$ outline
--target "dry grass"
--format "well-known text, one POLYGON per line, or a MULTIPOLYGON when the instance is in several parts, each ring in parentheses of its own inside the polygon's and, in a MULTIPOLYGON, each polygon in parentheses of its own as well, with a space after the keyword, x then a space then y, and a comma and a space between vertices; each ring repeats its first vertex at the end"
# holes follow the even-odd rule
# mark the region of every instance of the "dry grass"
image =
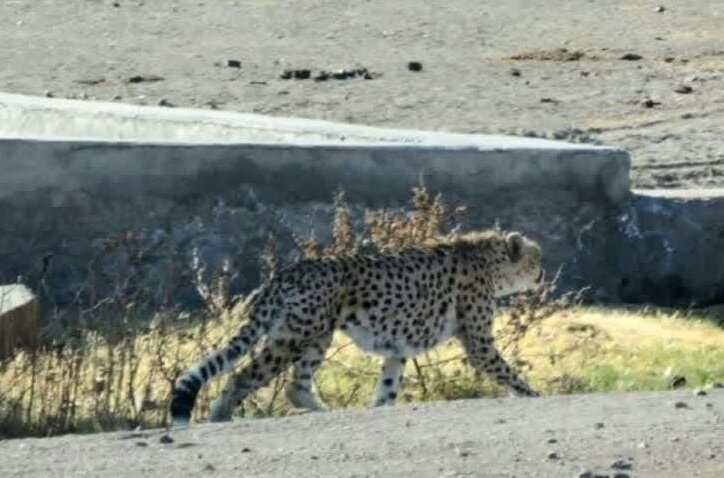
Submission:
MULTIPOLYGON (((210 275, 200 260, 195 260, 189 272, 206 307, 192 316, 171 309, 149 313, 137 299, 120 294, 101 299, 83 311, 81 324, 93 324, 77 328, 55 326, 49 346, 32 354, 22 353, 0 364, 0 437, 9 437, 163 426, 167 421, 167 400, 178 374, 238 330, 241 298, 230 295, 231 266, 227 264, 210 275)), ((523 370, 537 388, 552 393, 639 388, 658 389, 668 385, 664 372, 684 374, 693 386, 724 379, 724 332, 717 325, 656 312, 607 311, 576 308, 577 294, 553 297, 555 279, 540 290, 514 299, 496 323, 496 339, 509 360, 523 370)), ((412 245, 455 232, 457 218, 466 211, 462 208, 450 209, 439 196, 433 198, 423 187, 414 190, 410 212, 367 211, 363 231, 354 231, 343 192, 335 196, 334 240, 331 246, 300 238, 299 247, 305 257, 355 253, 358 249, 387 250, 412 245)), ((470 371, 458 344, 454 341, 418 358, 407 372, 401 400, 424 400, 495 396, 502 391, 470 371)), ((332 407, 363 406, 369 403, 379 368, 378 359, 359 352, 343 335, 338 335, 316 380, 320 395, 332 407)), ((247 416, 275 416, 290 411, 280 394, 287 376, 283 375, 245 402, 247 416)), ((280 266, 274 240, 271 236, 261 258, 263 265, 262 280, 274 274, 280 266)), ((196 418, 206 416, 209 401, 223 384, 219 379, 202 391, 196 410, 196 418)), ((125 254, 132 259, 138 254, 125 254)))

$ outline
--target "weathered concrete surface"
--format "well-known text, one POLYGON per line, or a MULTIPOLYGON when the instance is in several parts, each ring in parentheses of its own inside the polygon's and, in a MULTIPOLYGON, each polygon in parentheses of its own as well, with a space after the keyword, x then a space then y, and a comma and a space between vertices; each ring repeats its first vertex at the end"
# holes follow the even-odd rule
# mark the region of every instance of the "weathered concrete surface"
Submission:
POLYGON ((724 189, 696 190, 656 190, 634 191, 629 209, 620 216, 622 238, 617 264, 620 274, 619 296, 623 301, 646 302, 667 305, 711 304, 724 303, 724 189))
POLYGON ((327 477, 569 477, 602 476, 719 478, 724 475, 724 449, 722 444, 724 391, 712 389, 707 396, 693 396, 690 391, 655 393, 598 394, 529 399, 475 400, 390 407, 370 410, 321 413, 277 419, 250 420, 229 424, 196 425, 185 431, 170 433, 174 443, 161 444, 162 431, 115 433, 0 442, 0 474, 5 477, 88 476, 120 477, 132 476, 327 477))
POLYGON ((157 301, 193 301, 196 296, 185 275, 194 250, 214 268, 228 255, 239 272, 233 287, 244 292, 257 283, 258 255, 270 231, 279 238, 283 253, 290 252, 293 235, 313 233, 323 239, 330 235, 332 193, 340 186, 348 193, 355 219, 360 221, 365 207, 401 207, 409 201, 411 188, 423 181, 431 191, 443 193, 447 201, 468 204, 470 213, 464 227, 487 228, 497 224, 527 232, 544 243, 548 268, 564 267, 564 288, 613 281, 610 257, 576 252, 581 232, 592 223, 606 237, 618 227, 616 215, 627 207, 629 158, 622 150, 535 140, 390 131, 292 119, 281 120, 226 113, 199 112, 26 98, 8 95, 0 100, 0 115, 20 126, 5 127, 6 133, 27 128, 32 132, 47 123, 50 132, 74 133, 77 137, 0 138, 0 159, 4 173, 0 178, 0 216, 4 218, 0 238, 0 271, 7 276, 25 275, 31 284, 44 278, 54 302, 65 306, 76 299, 79 288, 100 297, 119 283, 129 284, 130 293, 143 293, 157 301), (179 128, 194 128, 194 119, 210 128, 217 123, 232 124, 237 139, 220 142, 202 137, 216 130, 195 131, 195 142, 164 141, 158 136, 174 128, 170 117, 179 118, 190 115, 179 128), (87 139, 86 131, 95 129, 94 117, 105 124, 102 133, 123 138, 130 114, 165 125, 147 141, 87 139), (68 108, 73 112, 59 119, 57 112, 68 108), (130 242, 125 231, 134 233, 130 242))
POLYGON ((38 299, 32 291, 22 284, 11 284, 9 285, 0 285, 0 360, 11 357, 18 348, 31 349, 39 344, 40 335, 43 324, 42 307, 38 299))

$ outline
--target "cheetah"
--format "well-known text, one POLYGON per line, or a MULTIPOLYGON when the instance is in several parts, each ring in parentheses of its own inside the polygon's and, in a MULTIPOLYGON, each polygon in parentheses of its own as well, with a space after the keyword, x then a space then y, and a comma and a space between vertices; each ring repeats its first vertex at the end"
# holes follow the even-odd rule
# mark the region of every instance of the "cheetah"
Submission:
POLYGON ((260 350, 241 371, 230 378, 219 396, 211 405, 209 421, 226 421, 247 396, 268 383, 287 368, 292 367, 292 379, 284 390, 292 406, 313 411, 326 410, 312 391, 313 375, 322 362, 336 330, 344 331, 362 350, 381 356, 383 361, 374 397, 374 406, 394 405, 407 360, 455 336, 461 341, 470 365, 477 371, 489 376, 515 396, 535 397, 539 395, 507 364, 493 344, 491 326, 496 298, 539 287, 543 280, 542 253, 538 243, 517 232, 488 231, 461 234, 432 243, 391 252, 307 259, 278 271, 247 297, 242 306, 246 322, 224 348, 214 351, 180 377, 173 391, 170 408, 174 428, 187 426, 200 388, 213 377, 229 371, 251 347, 262 340, 260 350))

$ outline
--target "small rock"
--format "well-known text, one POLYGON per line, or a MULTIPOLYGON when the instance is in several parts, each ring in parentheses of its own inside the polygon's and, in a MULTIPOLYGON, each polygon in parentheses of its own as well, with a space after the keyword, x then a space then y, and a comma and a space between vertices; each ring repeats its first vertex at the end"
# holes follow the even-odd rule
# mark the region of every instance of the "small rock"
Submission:
POLYGON ((422 63, 417 61, 409 61, 407 65, 409 71, 418 72, 422 71, 423 67, 422 63))
POLYGON ((669 379, 669 384, 672 389, 675 389, 683 387, 686 385, 687 381, 685 377, 680 375, 674 375, 669 379))
POLYGON ((678 401, 676 403, 675 401, 674 407, 678 409, 689 409, 691 408, 686 402, 678 401))
POLYGON ((227 66, 231 68, 241 68, 242 65, 240 60, 232 59, 228 59, 227 62, 227 66))
POLYGON ((560 458, 560 457, 557 452, 552 451, 554 452, 549 452, 546 457, 549 460, 559 460, 560 458))
POLYGON ((160 106, 167 107, 175 107, 175 105, 170 102, 165 98, 163 98, 159 101, 158 105, 160 106))
POLYGON ((53 92, 50 90, 46 90, 44 94, 45 97, 49 98, 53 98, 54 96, 53 92))
POLYGON ((673 91, 680 94, 688 94, 693 92, 693 88, 691 86, 687 85, 683 85, 678 87, 673 91))
POLYGON ((630 470, 632 469, 632 465, 625 460, 621 459, 614 461, 611 465, 612 470, 613 469, 620 470, 630 470))
POLYGON ((664 60, 666 63, 671 63, 675 61, 675 58, 673 57, 665 57, 664 60))
POLYGON ((696 388, 693 392, 695 396, 706 396, 707 394, 708 393, 704 390, 699 388, 697 390, 696 388))
POLYGON ((510 70, 510 72, 511 76, 518 77, 522 76, 521 75, 520 69, 514 68, 510 70))
POLYGON ((170 436, 167 434, 165 434, 160 437, 159 442, 163 444, 167 444, 174 443, 174 439, 170 436))
POLYGON ((657 6, 655 11, 658 13, 662 13, 666 11, 666 8, 663 6, 657 6))
POLYGON ((605 426, 605 424, 601 422, 598 422, 594 424, 594 428, 597 429, 603 429, 605 426))
POLYGON ((314 455, 313 455, 309 458, 313 460, 318 460, 319 458, 318 456, 314 455))
POLYGON ((293 70, 288 69, 284 69, 280 75, 281 80, 282 79, 291 79, 293 76, 293 70))
POLYGON ((609 476, 596 473, 586 470, 577 475, 577 478, 609 478, 609 476))
POLYGON ((101 77, 96 77, 98 78, 90 78, 75 80, 73 81, 76 83, 88 86, 94 86, 106 82, 105 78, 101 77))
POLYGON ((712 388, 717 389, 724 389, 724 383, 720 382, 716 382, 712 384, 712 388))
POLYGON ((627 53, 625 54, 619 58, 620 60, 633 61, 637 61, 642 59, 643 58, 641 55, 634 53, 627 53))
POLYGON ((295 70, 293 73, 294 78, 297 79, 303 80, 305 79, 309 79, 311 76, 311 71, 308 69, 298 69, 300 70, 295 70))
POLYGON ((147 442, 141 441, 137 442, 136 441, 136 446, 141 447, 147 447, 149 446, 147 442))
POLYGON ((320 82, 321 81, 325 81, 329 80, 331 75, 327 72, 323 70, 322 70, 314 77, 314 81, 320 82))
POLYGON ((552 444, 554 444, 558 442, 558 440, 554 438, 551 438, 547 440, 547 443, 552 444))
POLYGON ((649 448, 648 447, 648 446, 645 442, 641 441, 643 442, 639 442, 638 447, 638 448, 643 449, 649 448))
POLYGON ((670 440, 670 441, 675 443, 680 441, 681 440, 680 437, 672 437, 670 440))
POLYGON ((580 74, 580 76, 584 77, 588 77, 590 74, 590 72, 586 71, 581 71, 580 74))
POLYGON ((148 82, 157 82, 165 80, 163 77, 155 75, 135 75, 126 79, 126 82, 129 83, 134 84, 148 82))
POLYGON ((613 476, 613 478, 630 478, 630 475, 626 473, 622 473, 620 471, 619 473, 615 473, 613 476))
POLYGON ((652 100, 653 99, 647 99, 642 102, 642 106, 646 108, 653 108, 656 106, 661 105, 661 102, 652 100))
POLYGON ((458 456, 462 457, 464 458, 469 456, 470 454, 471 453, 467 450, 459 449, 457 451, 458 456))
POLYGON ((204 471, 215 471, 215 467, 212 464, 208 463, 204 466, 204 471))
POLYGON ((112 5, 113 7, 118 8, 120 7, 120 3, 118 2, 113 2, 112 5))
POLYGON ((560 102, 552 98, 546 97, 543 98, 541 98, 540 101, 542 103, 546 103, 555 104, 560 102))
POLYGON ((251 449, 247 447, 244 447, 241 451, 241 453, 247 453, 251 452, 251 449))

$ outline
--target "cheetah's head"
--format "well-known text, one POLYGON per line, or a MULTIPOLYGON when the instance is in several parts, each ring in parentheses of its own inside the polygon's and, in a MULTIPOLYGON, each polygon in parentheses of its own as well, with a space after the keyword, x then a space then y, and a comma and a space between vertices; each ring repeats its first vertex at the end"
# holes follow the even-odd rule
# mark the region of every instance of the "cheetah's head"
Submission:
POLYGON ((500 297, 537 288, 543 283, 544 271, 542 267, 542 254, 540 246, 534 241, 516 232, 511 232, 504 235, 493 247, 495 255, 492 267, 494 292, 496 297, 500 297))

